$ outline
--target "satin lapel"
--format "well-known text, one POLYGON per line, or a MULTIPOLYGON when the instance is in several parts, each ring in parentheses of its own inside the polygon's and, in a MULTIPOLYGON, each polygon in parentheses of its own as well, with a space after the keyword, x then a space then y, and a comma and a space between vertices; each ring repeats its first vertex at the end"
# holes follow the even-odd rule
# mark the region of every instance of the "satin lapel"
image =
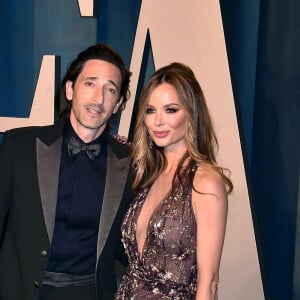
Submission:
POLYGON ((61 136, 57 141, 50 145, 44 144, 40 139, 36 138, 37 156, 37 164, 38 176, 41 199, 45 222, 49 239, 51 243, 53 233, 55 218, 57 197, 58 181, 61 152, 62 138, 61 136))
POLYGON ((130 163, 130 157, 127 157, 120 159, 114 154, 112 150, 108 146, 107 163, 107 169, 105 189, 102 208, 100 221, 98 238, 97 257, 97 261, 102 252, 111 228, 114 219, 117 213, 122 197, 128 174, 130 163))

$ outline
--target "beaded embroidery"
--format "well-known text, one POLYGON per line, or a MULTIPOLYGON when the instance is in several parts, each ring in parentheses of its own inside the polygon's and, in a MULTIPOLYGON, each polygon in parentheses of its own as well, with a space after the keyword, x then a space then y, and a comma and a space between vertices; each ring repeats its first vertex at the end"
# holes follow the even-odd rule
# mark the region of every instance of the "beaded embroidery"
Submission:
MULTIPOLYGON (((191 300, 195 298, 196 290, 197 267, 196 264, 196 223, 191 201, 192 187, 180 183, 178 179, 175 183, 175 190, 162 200, 151 216, 149 223, 143 253, 139 254, 136 238, 136 234, 137 220, 143 204, 151 187, 148 187, 139 193, 135 201, 131 206, 124 219, 122 227, 122 239, 129 261, 129 268, 127 272, 124 276, 115 300, 143 299, 152 300, 158 299, 167 300, 191 300)), ((187 171, 182 178, 187 178, 187 171)), ((195 167, 190 170, 195 173, 195 167)))

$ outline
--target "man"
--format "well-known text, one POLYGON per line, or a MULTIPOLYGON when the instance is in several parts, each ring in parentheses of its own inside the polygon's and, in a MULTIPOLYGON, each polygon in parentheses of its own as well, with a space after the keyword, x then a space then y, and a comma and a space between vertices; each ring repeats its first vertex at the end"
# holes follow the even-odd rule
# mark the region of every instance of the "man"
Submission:
POLYGON ((120 227, 123 216, 132 197, 131 192, 130 152, 128 147, 118 142, 109 135, 108 123, 112 115, 124 108, 129 95, 130 72, 126 69, 120 55, 105 44, 97 44, 81 52, 70 65, 62 82, 62 88, 69 103, 67 120, 50 126, 13 129, 5 133, 0 158, 0 300, 68 300, 113 299, 116 288, 115 257, 122 259, 123 249, 121 245, 120 227))

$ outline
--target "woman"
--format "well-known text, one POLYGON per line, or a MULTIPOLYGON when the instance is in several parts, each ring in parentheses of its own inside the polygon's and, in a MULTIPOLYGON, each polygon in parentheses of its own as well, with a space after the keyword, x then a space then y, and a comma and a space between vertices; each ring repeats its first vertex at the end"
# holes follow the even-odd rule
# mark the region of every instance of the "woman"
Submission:
POLYGON ((224 169, 216 164, 215 154, 217 149, 217 141, 202 90, 191 69, 181 63, 173 63, 156 71, 143 89, 140 99, 133 143, 133 164, 136 174, 133 187, 137 192, 137 197, 124 218, 122 229, 123 241, 129 262, 129 268, 123 279, 115 299, 181 299, 213 300, 217 298, 218 273, 225 232, 227 213, 227 196, 232 190, 232 183, 224 173, 224 169))

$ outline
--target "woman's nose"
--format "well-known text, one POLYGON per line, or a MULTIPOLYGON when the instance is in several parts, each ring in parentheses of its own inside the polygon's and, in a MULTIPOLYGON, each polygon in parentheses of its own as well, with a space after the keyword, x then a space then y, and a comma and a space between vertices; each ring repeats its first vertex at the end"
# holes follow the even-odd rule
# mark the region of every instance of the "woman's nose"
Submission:
POLYGON ((155 125, 157 126, 161 126, 164 122, 162 113, 158 112, 157 113, 155 119, 155 125))

